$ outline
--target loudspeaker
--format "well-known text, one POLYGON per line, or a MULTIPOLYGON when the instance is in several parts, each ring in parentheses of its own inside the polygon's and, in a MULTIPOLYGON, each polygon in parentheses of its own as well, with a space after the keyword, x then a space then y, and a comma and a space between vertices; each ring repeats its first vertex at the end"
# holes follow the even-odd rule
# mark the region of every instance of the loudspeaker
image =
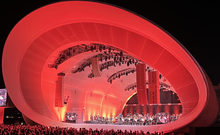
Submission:
POLYGON ((64 81, 64 79, 65 73, 58 73, 58 79, 56 84, 55 99, 55 107, 63 107, 64 106, 63 103, 63 89, 64 85, 63 87, 64 81))
POLYGON ((146 72, 146 68, 145 64, 140 64, 142 63, 136 65, 136 76, 137 86, 137 90, 138 104, 143 105, 147 105, 148 103, 147 97, 146 84, 146 75, 145 70, 146 72))
POLYGON ((101 74, 99 66, 98 58, 93 58, 91 59, 92 67, 92 71, 95 77, 100 77, 101 75, 101 74))

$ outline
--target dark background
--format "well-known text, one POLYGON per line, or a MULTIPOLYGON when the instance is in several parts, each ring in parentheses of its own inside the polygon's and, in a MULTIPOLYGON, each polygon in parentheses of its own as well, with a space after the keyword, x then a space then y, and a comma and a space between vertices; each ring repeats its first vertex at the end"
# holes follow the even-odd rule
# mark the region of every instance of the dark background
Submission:
MULTIPOLYGON (((192 55, 208 74, 213 84, 214 85, 218 85, 220 81, 219 82, 220 70, 219 56, 220 52, 219 49, 220 43, 219 39, 220 35, 219 33, 220 29, 220 9, 218 1, 178 1, 180 0, 172 1, 162 1, 156 0, 152 1, 144 0, 136 0, 130 1, 126 0, 100 0, 96 2, 107 3, 125 9, 138 15, 142 17, 152 21, 161 27, 172 35, 181 43, 185 46, 185 47, 192 55)), ((31 12, 43 6, 60 1, 54 0, 41 1, 33 0, 28 1, 26 0, 18 0, 14 1, 2 0, 0 2, 0 34, 0 51, 2 54, 3 47, 7 37, 10 32, 17 22, 31 12)), ((0 77, 0 89, 5 87, 1 72, 0 77)))

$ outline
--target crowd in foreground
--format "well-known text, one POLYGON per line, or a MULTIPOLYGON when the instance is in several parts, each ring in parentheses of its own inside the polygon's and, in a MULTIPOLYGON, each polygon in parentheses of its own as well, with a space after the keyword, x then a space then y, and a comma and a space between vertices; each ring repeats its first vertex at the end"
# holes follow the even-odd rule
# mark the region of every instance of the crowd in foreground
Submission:
MULTIPOLYGON (((158 132, 150 133, 148 132, 146 133, 142 131, 129 131, 129 129, 124 131, 120 130, 105 130, 101 129, 101 130, 96 129, 96 130, 82 128, 78 129, 74 128, 68 128, 54 127, 50 127, 39 125, 29 126, 31 125, 0 125, 0 134, 3 135, 166 135, 162 132, 158 132)), ((185 135, 182 133, 167 133, 167 135, 185 135)))

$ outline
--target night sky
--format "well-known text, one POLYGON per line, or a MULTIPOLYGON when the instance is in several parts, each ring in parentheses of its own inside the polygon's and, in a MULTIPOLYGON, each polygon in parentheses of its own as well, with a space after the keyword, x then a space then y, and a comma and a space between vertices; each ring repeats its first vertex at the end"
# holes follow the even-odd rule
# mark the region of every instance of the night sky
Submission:
MULTIPOLYGON (((218 1, 203 1, 199 2, 193 1, 160 1, 136 0, 130 1, 120 0, 101 0, 96 2, 106 3, 120 7, 136 14, 153 22, 161 27, 176 38, 179 42, 183 44, 187 50, 188 50, 201 66, 207 73, 212 81, 213 85, 217 85, 220 83, 219 79, 220 75, 220 63, 219 59, 220 55, 220 43, 219 39, 220 35, 220 10, 219 6, 218 1)), ((1 35, 0 38, 1 54, 3 49, 4 44, 8 35, 17 22, 31 12, 41 7, 58 1, 53 0, 42 1, 40 2, 36 0, 32 1, 22 0, 11 1, 1 0, 0 3, 1 10, 0 15, 1 19, 0 22, 1 26, 0 31, 1 35)), ((0 88, 5 88, 4 82, 1 73, 0 76, 0 88)))

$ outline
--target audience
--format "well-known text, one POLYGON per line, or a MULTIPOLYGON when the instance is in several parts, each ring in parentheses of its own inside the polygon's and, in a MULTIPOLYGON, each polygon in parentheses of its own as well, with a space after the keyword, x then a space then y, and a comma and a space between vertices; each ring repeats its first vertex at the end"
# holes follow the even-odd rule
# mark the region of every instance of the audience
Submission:
MULTIPOLYGON (((132 131, 126 130, 124 131, 120 130, 105 130, 101 129, 101 130, 96 129, 96 130, 81 128, 80 129, 72 128, 51 127, 48 127, 40 125, 33 125, 35 126, 27 125, 0 125, 0 134, 3 135, 164 135, 164 133, 162 132, 157 132, 151 133, 149 132, 145 133, 142 131, 132 131)), ((167 133, 167 135, 183 135, 183 133, 167 133)))

